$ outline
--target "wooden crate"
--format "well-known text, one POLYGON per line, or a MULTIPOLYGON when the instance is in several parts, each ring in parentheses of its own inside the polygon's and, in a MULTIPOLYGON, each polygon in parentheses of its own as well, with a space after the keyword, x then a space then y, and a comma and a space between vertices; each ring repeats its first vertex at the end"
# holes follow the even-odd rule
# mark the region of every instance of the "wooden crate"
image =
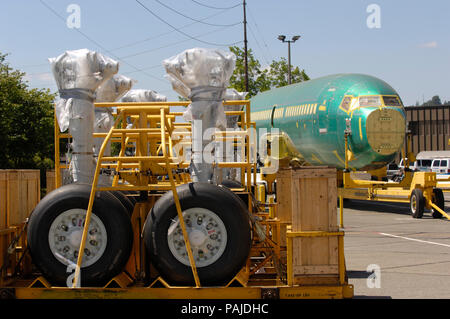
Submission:
POLYGON ((2 230, 6 228, 7 210, 7 176, 2 169, 1 171, 0 169, 0 230, 2 230))
POLYGON ((325 167, 305 166, 305 167, 293 169, 281 169, 277 174, 277 189, 278 217, 280 221, 292 223, 293 226, 292 231, 307 231, 311 230, 332 231, 337 230, 337 198, 336 169, 325 167))
MULTIPOLYGON (((286 232, 291 241, 288 245, 288 259, 292 264, 290 279, 290 284, 317 285, 332 285, 337 284, 341 281, 340 274, 340 269, 345 265, 340 261, 339 246, 339 235, 332 235, 320 237, 313 236, 309 237, 299 236, 295 236, 295 232, 286 232)), ((320 232, 324 234, 329 232, 320 232)), ((331 234, 336 233, 331 231, 331 234)))
POLYGON ((0 221, 0 229, 4 229, 15 225, 19 225, 23 223, 40 200, 40 170, 35 170, 0 170, 0 221))
POLYGON ((56 176, 55 178, 56 173, 54 169, 46 171, 46 194, 50 193, 50 192, 56 188, 56 176))
MULTIPOLYGON (((282 169, 277 177, 277 193, 279 204, 279 215, 283 219, 290 220, 291 224, 290 230, 292 233, 307 232, 335 233, 339 230, 337 218, 337 198, 336 169, 325 167, 304 167, 296 169, 282 169), (278 188, 278 182, 281 182, 281 189, 278 188)), ((334 284, 339 282, 339 236, 316 236, 306 237, 300 236, 291 238, 291 244, 289 248, 293 284, 334 284)))

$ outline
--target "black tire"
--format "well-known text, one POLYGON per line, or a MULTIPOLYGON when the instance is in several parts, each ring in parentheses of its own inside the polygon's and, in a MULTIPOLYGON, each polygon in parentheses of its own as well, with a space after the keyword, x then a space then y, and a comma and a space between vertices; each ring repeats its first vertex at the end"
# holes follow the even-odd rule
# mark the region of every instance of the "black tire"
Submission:
MULTIPOLYGON (((91 185, 75 184, 69 184, 56 189, 43 198, 36 207, 30 217, 27 233, 28 243, 33 262, 40 270, 48 281, 54 285, 63 286, 69 285, 68 278, 71 273, 67 262, 65 263, 56 258, 50 247, 49 233, 51 227, 55 220, 72 209, 87 209, 91 189, 91 185)), ((133 239, 133 234, 129 215, 119 200, 109 192, 98 192, 94 201, 91 222, 92 227, 94 218, 101 221, 106 233, 106 242, 103 253, 98 253, 98 259, 91 264, 81 269, 81 286, 103 286, 123 269, 130 255, 133 239)), ((82 226, 82 220, 77 224, 82 226)), ((87 259, 85 254, 83 262, 87 259)), ((56 229, 61 229, 59 224, 56 229)))
MULTIPOLYGON (((434 199, 433 203, 438 206, 441 210, 444 210, 445 206, 445 202, 444 195, 442 189, 438 188, 434 188, 436 189, 433 189, 433 195, 434 199)), ((432 210, 432 217, 437 219, 443 217, 441 213, 433 209, 432 210)))
MULTIPOLYGON (((217 255, 218 259, 210 264, 200 267, 196 265, 199 278, 202 286, 213 286, 227 284, 245 264, 251 247, 251 230, 247 208, 241 199, 227 188, 205 183, 191 183, 178 186, 177 191, 183 212, 191 208, 206 209, 217 215, 225 226, 227 236, 226 245, 222 253, 217 255)), ((166 192, 155 204, 148 216, 145 224, 143 237, 152 263, 164 278, 172 285, 194 285, 193 275, 190 266, 182 263, 174 256, 169 247, 168 233, 169 227, 177 215, 172 192, 166 192)))
POLYGON ((411 213, 413 218, 422 218, 423 216, 424 211, 425 207, 425 201, 422 190, 420 189, 414 189, 411 194, 410 201, 410 207, 411 213))
POLYGON ((129 191, 121 191, 122 193, 126 195, 129 200, 130 200, 133 205, 135 205, 137 202, 136 196, 133 195, 139 194, 137 192, 129 191))
POLYGON ((128 197, 121 191, 110 191, 121 203, 125 208, 130 216, 132 215, 134 209, 134 205, 128 197))

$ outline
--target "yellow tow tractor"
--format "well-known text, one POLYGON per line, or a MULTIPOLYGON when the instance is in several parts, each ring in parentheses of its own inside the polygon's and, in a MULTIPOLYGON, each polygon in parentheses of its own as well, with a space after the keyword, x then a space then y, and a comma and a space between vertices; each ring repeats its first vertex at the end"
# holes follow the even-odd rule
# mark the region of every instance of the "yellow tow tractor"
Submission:
MULTIPOLYGON (((431 210, 433 218, 439 218, 444 217, 450 220, 450 216, 444 211, 444 198, 442 189, 438 188, 437 180, 435 172, 415 172, 408 169, 403 170, 400 182, 385 181, 381 180, 386 176, 386 167, 376 171, 368 172, 371 177, 375 176, 378 180, 368 180, 358 179, 354 177, 348 168, 348 159, 350 155, 346 154, 345 160, 346 169, 338 174, 338 193, 340 205, 340 211, 341 227, 343 227, 343 198, 376 201, 409 203, 411 214, 413 218, 422 218, 425 209, 431 210)), ((405 168, 409 167, 409 163, 415 162, 415 158, 414 154, 408 151, 411 141, 411 136, 407 133, 406 151, 404 148, 402 152, 405 162, 405 168)), ((348 135, 345 135, 345 146, 347 142, 348 135)), ((346 153, 348 153, 348 149, 346 146, 346 153)))

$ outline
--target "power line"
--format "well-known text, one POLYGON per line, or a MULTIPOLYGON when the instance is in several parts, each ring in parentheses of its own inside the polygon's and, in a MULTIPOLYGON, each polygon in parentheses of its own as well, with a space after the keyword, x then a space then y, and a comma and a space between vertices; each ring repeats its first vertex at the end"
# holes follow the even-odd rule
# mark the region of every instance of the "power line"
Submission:
POLYGON ((220 44, 201 40, 186 33, 175 27, 160 17, 138 0, 134 0, 139 4, 148 12, 156 18, 173 29, 186 37, 187 37, 193 40, 206 44, 214 46, 232 46, 242 42, 243 41, 239 41, 234 43, 224 44, 220 44))
POLYGON ((162 64, 157 64, 159 65, 155 65, 143 68, 138 70, 126 72, 122 72, 123 75, 125 75, 134 73, 146 70, 153 69, 160 67, 164 67, 163 66, 162 64))
POLYGON ((193 2, 199 5, 213 9, 221 10, 222 9, 230 9, 240 6, 241 4, 239 3, 235 5, 229 7, 223 8, 211 6, 204 4, 194 0, 190 0, 193 2))
MULTIPOLYGON (((88 40, 93 43, 98 47, 110 55, 114 58, 121 61, 125 64, 131 67, 137 71, 139 68, 118 57, 111 52, 89 36, 81 31, 77 28, 73 29, 76 31, 88 40)), ((48 5, 42 0, 38 0, 55 15, 63 21, 67 21, 61 15, 48 5)), ((147 76, 162 82, 167 83, 167 80, 161 79, 143 71, 139 71, 143 74, 147 75, 147 76)))
MULTIPOLYGON (((172 30, 167 32, 141 40, 118 47, 110 50, 110 51, 114 51, 125 48, 140 44, 169 34, 175 32, 175 30, 172 30)), ((221 11, 216 13, 203 18, 199 20, 202 21, 209 19, 213 17, 221 14, 228 10, 223 10, 221 11)), ((181 29, 188 27, 197 23, 198 22, 193 22, 188 24, 187 24, 180 27, 178 28, 181 29)))
POLYGON ((231 24, 224 24, 226 25, 220 24, 216 24, 205 22, 204 22, 201 20, 195 19, 184 14, 174 9, 158 0, 153 0, 155 1, 166 8, 184 17, 193 21, 207 25, 213 26, 226 27, 234 26, 239 24, 242 22, 239 22, 231 24))
POLYGON ((248 25, 250 32, 252 35, 257 45, 261 51, 263 58, 268 66, 269 64, 270 66, 270 63, 267 58, 263 52, 263 50, 253 31, 252 30, 251 26, 249 25, 248 25))
MULTIPOLYGON (((260 30, 258 24, 257 25, 256 20, 254 17, 250 8, 248 8, 248 10, 250 17, 253 21, 254 26, 255 24, 256 30, 260 35, 265 48, 271 59, 273 60, 273 55, 272 55, 266 42, 263 34, 260 30)), ((256 38, 255 39, 256 41, 256 38)))
MULTIPOLYGON (((182 43, 184 42, 191 41, 191 39, 184 39, 186 40, 182 40, 178 41, 165 45, 155 48, 145 50, 141 51, 131 54, 121 57, 123 58, 128 58, 133 57, 147 53, 153 52, 158 50, 182 43)), ((210 31, 196 36, 197 37, 195 38, 200 37, 214 33, 216 33, 222 31, 222 30, 227 28, 228 27, 224 27, 224 28, 217 30, 210 31)))

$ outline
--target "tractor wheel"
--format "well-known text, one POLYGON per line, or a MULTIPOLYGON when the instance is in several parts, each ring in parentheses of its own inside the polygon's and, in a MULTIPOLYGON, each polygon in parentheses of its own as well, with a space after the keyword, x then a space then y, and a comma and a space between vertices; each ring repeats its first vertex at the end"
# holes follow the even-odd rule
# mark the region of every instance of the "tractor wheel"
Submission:
MULTIPOLYGON (((222 285, 228 283, 244 266, 250 251, 251 241, 251 230, 248 211, 242 200, 227 188, 205 183, 190 183, 179 186, 177 190, 189 239, 201 285, 205 286, 222 285)), ((175 285, 194 285, 194 280, 180 225, 172 192, 166 192, 155 204, 148 216, 144 228, 144 241, 154 266, 169 283, 175 285)))
MULTIPOLYGON (((46 279, 54 285, 65 286, 72 286, 70 275, 74 272, 83 231, 85 216, 90 196, 91 186, 86 184, 69 184, 54 190, 39 202, 30 217, 27 234, 28 242, 33 262, 40 270, 46 279)), ((133 236, 129 215, 119 200, 109 192, 98 192, 95 197, 81 269, 81 286, 103 286, 122 270, 129 257, 131 251, 133 236)))
POLYGON ((414 189, 411 194, 410 201, 410 207, 411 213, 413 218, 422 218, 423 216, 424 211, 425 207, 425 201, 422 190, 420 189, 414 189))
MULTIPOLYGON (((434 199, 433 203, 438 206, 441 210, 444 210, 445 206, 445 201, 443 193, 441 189, 437 188, 436 188, 434 189, 433 190, 433 195, 434 199)), ((442 214, 439 212, 433 209, 432 212, 432 217, 435 218, 442 218, 442 214)))

